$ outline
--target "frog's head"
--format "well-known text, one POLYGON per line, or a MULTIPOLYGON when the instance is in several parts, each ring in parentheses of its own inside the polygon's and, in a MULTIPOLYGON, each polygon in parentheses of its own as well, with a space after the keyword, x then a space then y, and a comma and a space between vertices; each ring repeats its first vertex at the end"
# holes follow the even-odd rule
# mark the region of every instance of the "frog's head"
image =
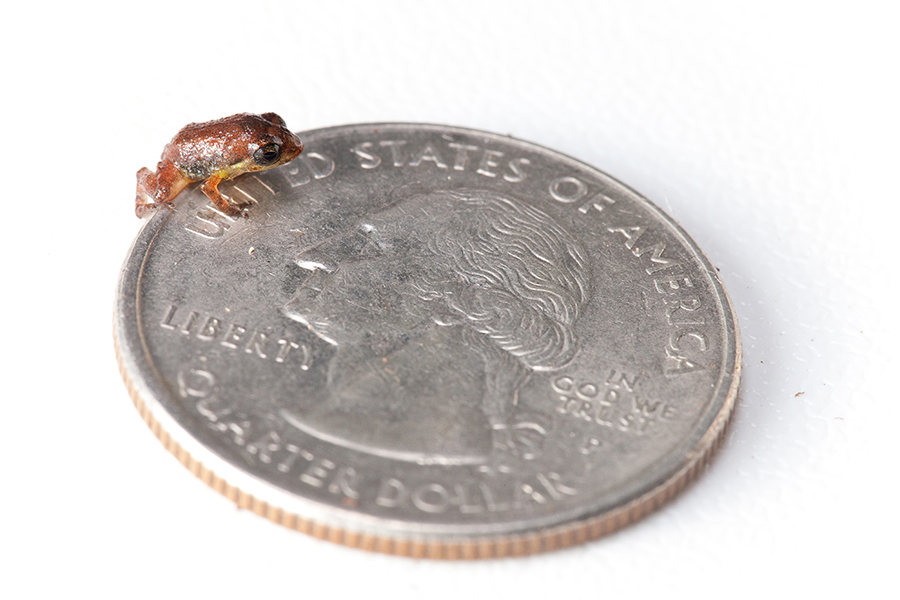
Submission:
POLYGON ((285 121, 278 115, 274 113, 265 113, 260 115, 254 115, 256 128, 254 143, 255 147, 252 154, 252 164, 248 170, 255 171, 267 169, 282 165, 296 158, 303 151, 303 145, 300 139, 286 127, 285 121))

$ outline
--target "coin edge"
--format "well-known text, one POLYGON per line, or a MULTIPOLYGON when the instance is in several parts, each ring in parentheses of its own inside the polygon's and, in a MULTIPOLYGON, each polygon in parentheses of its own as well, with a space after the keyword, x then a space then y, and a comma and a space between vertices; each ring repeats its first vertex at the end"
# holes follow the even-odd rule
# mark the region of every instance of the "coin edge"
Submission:
MULTIPOLYGON (((139 387, 129 374, 119 341, 128 345, 119 328, 119 298, 113 314, 114 345, 119 370, 133 403, 144 421, 167 450, 202 481, 243 509, 247 509, 278 524, 315 537, 350 547, 388 554, 418 558, 453 559, 482 559, 529 555, 577 545, 612 533, 647 516, 670 501, 691 483, 709 462, 723 440, 735 408, 740 381, 742 353, 740 332, 734 306, 718 274, 710 269, 711 261, 678 224, 651 201, 622 182, 612 179, 640 198, 679 234, 702 259, 716 287, 726 315, 726 333, 730 324, 734 338, 734 370, 722 372, 721 377, 730 381, 721 407, 696 445, 685 454, 683 465, 669 477, 644 493, 622 505, 603 512, 531 532, 492 536, 455 537, 450 540, 427 537, 381 535, 328 524, 280 508, 275 504, 261 499, 231 483, 197 459, 167 431, 151 407, 154 399, 144 400, 139 387)), ((497 134, 463 127, 418 123, 363 123, 315 129, 316 134, 346 127, 357 129, 372 126, 426 126, 447 128, 496 137, 504 137, 497 134)), ((599 169, 563 153, 534 143, 513 138, 518 141, 552 153, 610 177, 599 169)), ((120 293, 126 269, 142 234, 138 235, 127 256, 117 289, 120 293)))
MULTIPOLYGON (((120 347, 118 327, 113 323, 114 346, 119 371, 134 406, 153 434, 176 459, 201 481, 236 504, 238 508, 248 510, 277 524, 326 541, 353 548, 397 556, 449 560, 464 559, 486 559, 525 556, 575 546, 610 534, 648 516, 669 502, 692 482, 707 465, 723 441, 736 406, 741 368, 740 334, 735 321, 736 367, 726 399, 718 414, 684 466, 667 480, 624 505, 593 517, 525 534, 452 540, 403 538, 356 532, 303 517, 262 500, 232 484, 196 459, 162 426, 128 374, 120 347)), ((734 318, 733 305, 728 304, 734 318)))

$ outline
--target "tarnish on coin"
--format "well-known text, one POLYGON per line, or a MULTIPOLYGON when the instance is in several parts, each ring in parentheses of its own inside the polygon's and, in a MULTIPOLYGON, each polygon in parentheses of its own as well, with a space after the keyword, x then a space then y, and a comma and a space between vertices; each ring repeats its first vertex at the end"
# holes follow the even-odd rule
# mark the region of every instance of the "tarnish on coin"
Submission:
POLYGON ((225 215, 195 188, 153 216, 138 236, 123 267, 115 309, 115 339, 121 371, 135 404, 156 435, 193 473, 243 507, 292 528, 341 544, 395 554, 440 558, 479 558, 527 554, 580 543, 620 528, 664 504, 694 477, 717 447, 734 407, 740 371, 740 340, 734 312, 713 266, 678 225, 636 192, 596 169, 548 149, 503 136, 461 128, 415 124, 378 124, 335 127, 301 133, 307 151, 291 163, 220 186, 232 202, 256 204, 248 220, 225 215))

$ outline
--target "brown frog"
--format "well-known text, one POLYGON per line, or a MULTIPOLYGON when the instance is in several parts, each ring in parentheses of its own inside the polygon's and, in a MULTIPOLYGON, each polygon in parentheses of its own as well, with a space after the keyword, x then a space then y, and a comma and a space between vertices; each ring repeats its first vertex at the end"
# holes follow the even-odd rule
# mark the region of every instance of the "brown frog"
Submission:
POLYGON ((204 123, 193 123, 183 127, 165 148, 155 173, 144 167, 137 172, 137 192, 135 202, 135 211, 138 217, 142 217, 164 204, 171 204, 176 196, 191 183, 203 181, 201 189, 219 210, 231 216, 242 214, 246 216, 249 205, 233 205, 216 189, 219 183, 245 173, 264 170, 284 164, 294 159, 303 151, 302 141, 287 128, 283 119, 275 113, 254 114, 240 113, 229 117, 204 123))

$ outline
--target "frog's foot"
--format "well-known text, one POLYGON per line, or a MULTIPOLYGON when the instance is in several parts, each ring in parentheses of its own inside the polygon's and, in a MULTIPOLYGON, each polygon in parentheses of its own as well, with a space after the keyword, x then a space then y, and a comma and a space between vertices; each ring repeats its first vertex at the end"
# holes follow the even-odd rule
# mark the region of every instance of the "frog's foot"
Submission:
POLYGON ((140 169, 136 174, 137 184, 135 202, 135 212, 138 218, 142 218, 150 212, 154 211, 158 206, 154 199, 157 186, 157 179, 152 171, 145 167, 140 169))
POLYGON ((138 198, 135 203, 135 213, 138 218, 143 218, 153 213, 159 208, 160 204, 154 203, 150 203, 142 202, 138 198))
POLYGON ((252 204, 233 204, 223 197, 221 202, 212 201, 217 210, 230 217, 235 218, 248 218, 252 204))
POLYGON ((228 198, 221 196, 223 202, 221 203, 214 202, 216 208, 225 214, 233 218, 248 218, 253 204, 251 202, 239 204, 233 203, 228 198))
POLYGON ((209 198, 217 210, 226 215, 233 218, 249 216, 249 210, 252 204, 232 204, 226 197, 222 195, 217 186, 224 178, 214 175, 203 182, 201 189, 205 195, 209 198))

